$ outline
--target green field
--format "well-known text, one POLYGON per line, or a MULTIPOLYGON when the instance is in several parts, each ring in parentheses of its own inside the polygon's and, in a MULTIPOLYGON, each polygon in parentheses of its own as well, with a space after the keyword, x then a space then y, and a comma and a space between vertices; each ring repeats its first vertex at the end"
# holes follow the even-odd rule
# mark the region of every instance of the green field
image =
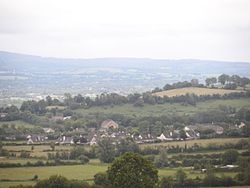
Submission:
POLYGON ((15 121, 7 121, 3 122, 5 121, 0 121, 0 127, 7 124, 8 125, 12 125, 13 123, 16 127, 16 128, 20 127, 29 128, 34 128, 35 125, 30 124, 19 120, 15 121))
POLYGON ((181 141, 164 142, 160 143, 148 144, 144 144, 140 146, 142 147, 146 147, 148 146, 152 147, 157 146, 177 146, 184 147, 186 145, 188 147, 193 146, 195 143, 199 145, 200 146, 206 146, 210 144, 213 145, 222 145, 227 143, 231 143, 235 144, 236 143, 242 139, 249 139, 247 138, 214 138, 212 139, 199 139, 195 140, 181 141))
MULTIPOLYGON (((56 174, 62 175, 70 179, 75 179, 84 180, 92 182, 93 177, 96 173, 101 172, 105 172, 109 164, 103 164, 97 159, 93 160, 92 158, 89 163, 84 165, 64 166, 59 166, 31 167, 7 168, 0 168, 0 187, 6 188, 7 187, 20 184, 31 185, 35 184, 35 182, 30 180, 35 176, 33 175, 38 175, 39 179, 43 179, 56 174), (11 180, 9 181, 2 181, 4 180, 11 180)), ((195 143, 200 145, 205 146, 209 144, 217 144, 234 143, 238 142, 241 138, 220 138, 216 139, 205 139, 186 141, 178 141, 155 144, 150 144, 140 145, 140 147, 151 146, 153 147, 158 146, 162 146, 175 145, 184 146, 185 142, 189 147, 195 143)), ((5 158, 0 158, 0 162, 11 163, 19 163, 24 164, 28 161, 32 163, 37 161, 39 159, 31 159, 9 158, 5 158)), ((177 168, 165 168, 163 169, 159 169, 159 176, 166 176, 173 175, 177 172, 177 168)), ((184 170, 187 174, 189 178, 194 178, 199 177, 201 178, 205 175, 198 171, 194 171, 189 168, 184 168, 184 170)), ((30 151, 31 146, 23 145, 25 146, 4 146, 4 148, 10 151, 18 151, 23 150, 30 151)), ((43 146, 35 146, 34 151, 32 152, 44 155, 48 153, 42 151, 50 149, 50 147, 45 145, 43 146)), ((56 146, 56 150, 68 150, 71 146, 56 146)), ((223 175, 233 176, 237 175, 236 173, 227 172, 223 175)), ((221 173, 216 174, 220 177, 221 173)), ((221 150, 217 152, 225 152, 221 150)))
POLYGON ((164 97, 165 96, 171 97, 185 95, 189 93, 190 94, 194 94, 199 96, 204 95, 209 95, 218 94, 222 95, 235 92, 242 92, 242 90, 233 90, 219 89, 207 88, 191 87, 187 87, 185 88, 181 88, 168 90, 155 93, 152 95, 164 97))
POLYGON ((211 100, 204 102, 200 102, 195 106, 187 105, 187 106, 177 103, 172 104, 168 103, 164 104, 158 104, 152 105, 146 104, 142 107, 135 107, 131 104, 126 104, 118 106, 110 107, 111 106, 97 107, 92 107, 88 109, 79 109, 75 111, 83 115, 87 115, 96 113, 107 114, 121 114, 131 116, 160 116, 166 114, 172 113, 185 114, 191 114, 203 111, 212 110, 216 109, 221 105, 231 106, 236 108, 237 109, 242 108, 240 107, 250 106, 250 100, 248 99, 231 99, 229 100, 211 100))
MULTIPOLYGON (((30 151, 32 157, 47 157, 48 152, 64 151, 68 151, 68 150, 72 149, 73 146, 67 146, 63 145, 55 146, 55 151, 50 151, 51 149, 49 145, 40 145, 34 146, 34 150, 31 150, 32 145, 21 145, 17 146, 3 146, 3 148, 11 152, 17 153, 17 155, 22 151, 30 151)), ((0 161, 1 163, 1 159, 0 157, 0 161)))
MULTIPOLYGON (((38 175, 39 179, 42 179, 47 178, 52 175, 58 174, 66 177, 69 179, 77 179, 81 180, 92 181, 94 175, 99 172, 104 172, 106 171, 108 166, 107 164, 97 163, 94 163, 96 162, 84 165, 66 166, 44 167, 38 167, 16 168, 8 168, 0 169, 0 174, 1 180, 5 179, 12 180, 11 182, 6 182, 0 181, 0 187, 6 187, 19 184, 23 184, 28 185, 36 183, 29 180, 35 176, 33 175, 38 175)), ((176 173, 177 169, 177 168, 165 168, 159 170, 159 176, 168 176, 172 175, 172 176, 176 173)), ((194 178, 198 177, 202 178, 204 175, 197 171, 193 171, 189 168, 184 168, 184 170, 187 174, 189 178, 194 178)), ((224 175, 233 176, 237 175, 235 174, 237 173, 230 173, 232 172, 228 173, 224 173, 224 175)))
POLYGON ((63 106, 48 106, 45 108, 49 110, 54 109, 63 110, 67 107, 63 106))

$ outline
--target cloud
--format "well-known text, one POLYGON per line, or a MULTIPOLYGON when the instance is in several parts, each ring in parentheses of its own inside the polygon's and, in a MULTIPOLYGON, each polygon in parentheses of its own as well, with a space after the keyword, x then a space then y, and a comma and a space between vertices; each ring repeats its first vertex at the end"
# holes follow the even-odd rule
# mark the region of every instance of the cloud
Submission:
POLYGON ((192 0, 188 1, 184 0, 169 1, 165 0, 129 0, 125 1, 119 0, 75 0, 71 1, 61 0, 39 0, 35 1, 31 0, 0 0, 0 49, 3 50, 48 56, 69 57, 141 57, 164 58, 190 58, 250 61, 250 15, 249 11, 250 7, 250 1, 244 0, 192 0))

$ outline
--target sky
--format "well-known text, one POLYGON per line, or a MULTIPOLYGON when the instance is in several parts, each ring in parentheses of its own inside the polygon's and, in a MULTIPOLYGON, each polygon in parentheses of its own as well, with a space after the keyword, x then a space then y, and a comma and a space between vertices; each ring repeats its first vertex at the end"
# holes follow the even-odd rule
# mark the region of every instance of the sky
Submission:
POLYGON ((121 57, 153 58, 162 59, 186 59, 184 58, 238 61, 245 61, 250 62, 250 0, 52 0, 0 0, 0 51, 6 51, 51 57, 84 58, 121 57))

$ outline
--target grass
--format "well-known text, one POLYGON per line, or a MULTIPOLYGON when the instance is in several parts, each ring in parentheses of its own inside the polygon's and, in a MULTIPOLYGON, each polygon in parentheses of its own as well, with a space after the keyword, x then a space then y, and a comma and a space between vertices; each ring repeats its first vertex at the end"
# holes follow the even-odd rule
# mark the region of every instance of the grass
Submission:
POLYGON ((67 107, 63 106, 48 106, 45 108, 49 110, 54 109, 63 110, 67 107))
POLYGON ((38 159, 31 158, 27 159, 21 158, 14 158, 0 157, 0 163, 15 163, 26 164, 27 162, 34 163, 38 161, 38 159))
MULTIPOLYGON (((52 150, 51 149, 49 145, 40 145, 34 146, 34 150, 31 150, 32 145, 22 145, 18 146, 3 146, 3 148, 11 152, 17 153, 17 154, 21 152, 22 151, 30 151, 32 157, 47 157, 47 154, 50 152, 63 151, 67 151, 73 148, 71 147, 73 146, 67 146, 63 145, 55 146, 55 151, 50 151, 48 150, 52 150), (47 151, 45 151, 46 149, 47 151)), ((0 161, 1 163, 1 158, 0 161)))
POLYGON ((210 144, 215 145, 222 145, 228 143, 232 143, 234 144, 238 142, 239 140, 244 139, 249 139, 247 138, 214 138, 212 139, 200 139, 196 140, 182 141, 175 141, 162 143, 146 144, 139 145, 143 148, 149 146, 149 147, 162 146, 164 147, 169 146, 175 146, 179 145, 180 147, 184 147, 186 143, 187 147, 193 146, 195 143, 201 146, 206 146, 210 144))
POLYGON ((8 124, 6 125, 10 125, 14 124, 16 127, 16 128, 20 127, 29 128, 33 128, 36 126, 19 120, 16 121, 1 121, 0 123, 0 127, 3 127, 1 126, 8 124))
POLYGON ((199 96, 204 95, 209 95, 218 94, 222 95, 235 92, 243 92, 239 90, 235 90, 217 89, 205 88, 191 87, 187 87, 185 88, 181 88, 175 89, 164 91, 159 92, 152 94, 154 95, 164 97, 162 96, 167 96, 169 97, 185 95, 189 93, 190 95, 191 93, 199 96))
MULTIPOLYGON (((103 164, 99 162, 99 163, 71 166, 67 166, 45 167, 38 167, 16 168, 8 168, 0 169, 0 175, 1 179, 5 179, 14 180, 10 182, 0 182, 0 187, 7 187, 20 184, 28 185, 32 185, 36 182, 29 181, 35 176, 33 175, 38 175, 39 179, 44 179, 56 174, 64 176, 69 179, 74 179, 91 181, 92 180, 94 175, 99 172, 104 172, 106 171, 108 166, 107 164, 103 164), (17 180, 21 180, 22 181, 17 181, 17 180)), ((162 169, 159 169, 159 173, 158 173, 160 177, 165 176, 174 176, 174 175, 178 169, 176 168, 166 168, 162 169)), ((189 178, 196 178, 198 175, 201 179, 204 175, 197 171, 193 171, 189 168, 184 168, 184 170, 187 174, 189 178)), ((222 174, 224 174, 230 176, 234 176, 237 174, 235 173, 228 172, 222 174)), ((217 174, 218 176, 221 174, 217 174)))
POLYGON ((165 115, 170 113, 187 114, 192 114, 203 111, 212 110, 216 109, 221 105, 231 106, 237 109, 242 108, 240 107, 250 106, 250 100, 242 98, 243 99, 239 99, 217 100, 212 100, 203 102, 199 102, 196 106, 190 106, 192 105, 185 106, 181 104, 176 103, 172 104, 168 103, 164 104, 160 104, 150 105, 146 104, 142 107, 135 107, 131 104, 126 104, 112 107, 108 106, 96 107, 92 107, 88 109, 79 109, 75 111, 83 116, 97 113, 104 114, 120 114, 130 116, 158 116, 165 115))

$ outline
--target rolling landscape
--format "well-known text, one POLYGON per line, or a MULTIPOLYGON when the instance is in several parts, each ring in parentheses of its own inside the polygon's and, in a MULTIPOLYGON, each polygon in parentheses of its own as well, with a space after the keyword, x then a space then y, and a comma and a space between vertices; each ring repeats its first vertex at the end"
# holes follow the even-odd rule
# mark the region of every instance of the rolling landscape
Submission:
POLYGON ((250 13, 250 0, 178 0, 174 1, 170 0, 128 0, 124 1, 114 0, 72 0, 0 0, 0 188, 200 188, 219 187, 246 188, 250 187, 250 13))

